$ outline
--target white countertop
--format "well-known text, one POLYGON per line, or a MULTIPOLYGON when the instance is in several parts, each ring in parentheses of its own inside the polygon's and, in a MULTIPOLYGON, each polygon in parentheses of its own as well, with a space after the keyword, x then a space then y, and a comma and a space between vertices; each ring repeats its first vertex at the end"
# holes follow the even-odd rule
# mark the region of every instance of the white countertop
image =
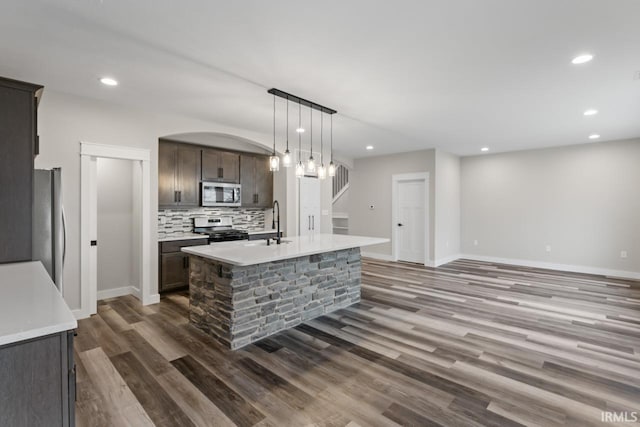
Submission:
POLYGON ((158 238, 158 242, 164 242, 184 240, 201 239, 205 239, 209 237, 205 234, 191 233, 181 233, 167 234, 159 233, 158 238))
POLYGON ((290 242, 277 245, 274 241, 270 246, 266 246, 266 241, 238 241, 217 243, 212 245, 183 248, 181 250, 186 253, 238 266, 246 266, 321 253, 385 243, 390 239, 358 236, 330 234, 318 234, 314 236, 299 236, 282 238, 290 242))
POLYGON ((77 328, 78 323, 40 261, 0 265, 0 346, 77 328))

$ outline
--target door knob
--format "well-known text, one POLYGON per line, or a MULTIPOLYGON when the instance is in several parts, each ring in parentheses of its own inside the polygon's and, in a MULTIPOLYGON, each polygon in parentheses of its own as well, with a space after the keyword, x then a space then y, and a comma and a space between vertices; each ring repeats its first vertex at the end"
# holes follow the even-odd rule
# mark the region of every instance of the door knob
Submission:
POLYGON ((404 225, 401 223, 396 224, 400 227, 401 227, 404 225))

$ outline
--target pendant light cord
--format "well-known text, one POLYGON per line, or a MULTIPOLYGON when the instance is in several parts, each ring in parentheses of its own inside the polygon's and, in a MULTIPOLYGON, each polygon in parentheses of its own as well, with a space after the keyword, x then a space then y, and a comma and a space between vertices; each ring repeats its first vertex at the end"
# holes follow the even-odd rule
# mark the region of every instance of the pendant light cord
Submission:
MULTIPOLYGON (((298 132, 299 142, 299 147, 298 158, 299 162, 300 162, 302 158, 301 147, 301 133, 303 132, 298 132)), ((298 101, 299 105, 299 123, 298 130, 302 129, 301 128, 301 105, 300 100, 298 101)))
POLYGON ((331 114, 330 117, 330 159, 331 163, 333 160, 333 128, 332 121, 333 123, 332 117, 333 119, 333 114, 331 114))
POLYGON ((273 100, 273 156, 277 155, 276 154, 276 98, 274 93, 273 100))
POLYGON ((323 113, 321 109, 321 154, 321 166, 323 166, 323 113))
POLYGON ((287 103, 286 114, 286 152, 289 152, 289 102, 288 97, 286 103, 287 103))
POLYGON ((311 150, 310 154, 310 158, 313 158, 313 107, 311 103, 310 108, 310 150, 311 150))

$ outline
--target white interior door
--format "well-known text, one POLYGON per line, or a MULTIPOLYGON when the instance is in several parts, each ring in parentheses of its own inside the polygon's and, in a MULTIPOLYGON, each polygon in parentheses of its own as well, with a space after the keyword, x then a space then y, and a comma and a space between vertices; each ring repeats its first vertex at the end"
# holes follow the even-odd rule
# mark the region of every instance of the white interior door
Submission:
POLYGON ((398 260, 420 263, 425 263, 425 225, 426 221, 425 212, 425 180, 413 180, 411 181, 399 181, 397 187, 397 225, 397 250, 398 260))
POLYGON ((299 179, 299 235, 302 236, 320 233, 321 225, 321 184, 318 178, 304 177, 299 179))

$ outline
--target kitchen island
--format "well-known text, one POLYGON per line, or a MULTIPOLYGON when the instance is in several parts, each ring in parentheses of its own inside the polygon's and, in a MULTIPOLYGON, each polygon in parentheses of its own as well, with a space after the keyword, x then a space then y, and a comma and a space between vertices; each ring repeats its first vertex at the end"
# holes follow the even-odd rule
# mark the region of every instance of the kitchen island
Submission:
POLYGON ((267 241, 238 241, 183 248, 190 257, 190 322, 232 349, 237 349, 278 332, 360 301, 361 254, 360 247, 389 242, 388 239, 343 235, 319 234, 312 236, 301 236, 282 239, 282 244, 278 245, 274 242, 267 246, 267 241))

